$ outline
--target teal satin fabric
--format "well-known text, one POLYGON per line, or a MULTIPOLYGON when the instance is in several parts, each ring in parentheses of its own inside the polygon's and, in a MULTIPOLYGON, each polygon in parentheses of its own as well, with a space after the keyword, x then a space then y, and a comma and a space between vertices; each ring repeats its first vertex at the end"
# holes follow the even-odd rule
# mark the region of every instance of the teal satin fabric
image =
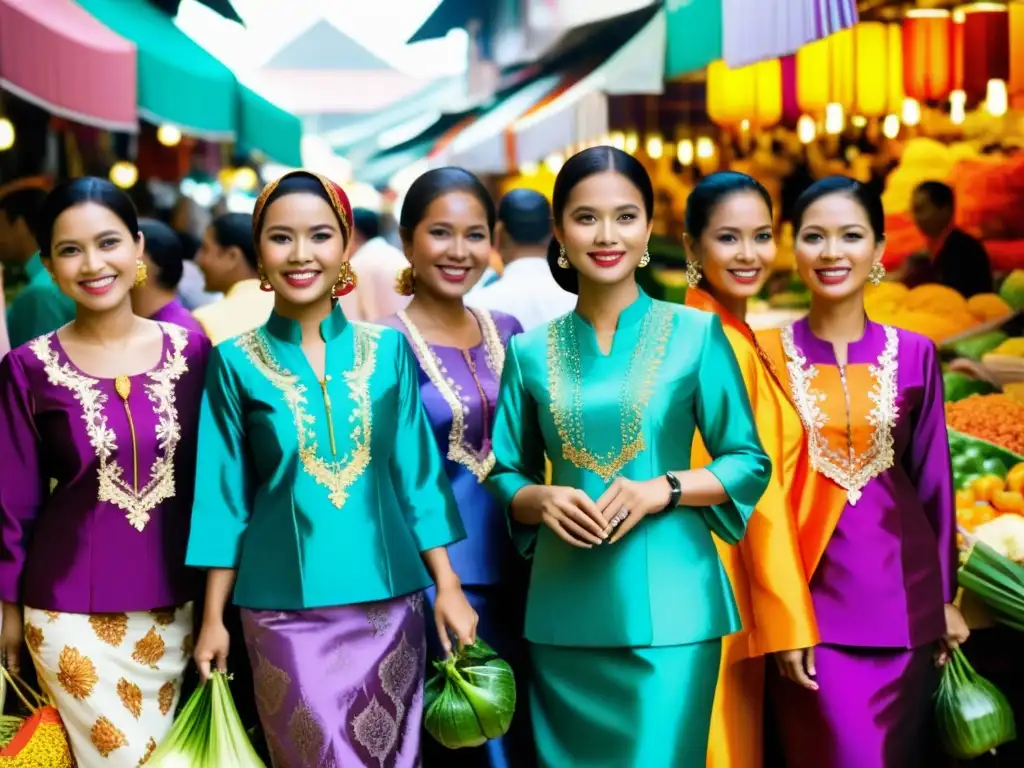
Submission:
POLYGON ((721 650, 720 639, 690 645, 650 648, 586 649, 531 645, 533 669, 530 698, 539 768, 565 768, 570 765, 591 768, 704 768, 721 650))
POLYGON ((698 426, 713 460, 708 467, 722 483, 730 500, 709 509, 682 508, 647 518, 618 543, 587 550, 570 547, 546 527, 532 528, 512 523, 512 533, 522 553, 533 558, 525 637, 536 643, 577 646, 653 646, 692 643, 720 637, 741 628, 732 593, 712 539, 712 531, 728 542, 738 542, 770 476, 770 462, 759 443, 742 375, 717 315, 655 301, 643 294, 621 314, 610 354, 602 355, 592 328, 573 312, 560 329, 576 342, 576 350, 565 349, 550 324, 513 338, 508 348, 493 434, 496 465, 487 482, 507 509, 520 488, 544 482, 544 453, 553 461, 553 484, 578 488, 596 500, 611 483, 600 461, 581 469, 578 450, 584 448, 608 463, 621 447, 623 414, 639 413, 644 447, 618 473, 638 482, 689 468, 692 440, 698 426), (563 415, 561 431, 552 411, 568 412, 577 396, 582 404, 582 429, 586 445, 575 445, 579 433, 563 415), (576 353, 583 384, 576 393, 573 381, 558 379, 576 353), (576 451, 577 464, 565 457, 565 444, 576 451), (650 354, 634 359, 638 345, 644 345, 650 354), (551 385, 558 391, 558 401, 552 409, 551 385))
POLYGON ((420 402, 417 363, 404 337, 394 329, 348 322, 339 308, 320 326, 326 342, 326 385, 318 380, 301 349, 299 325, 274 313, 264 327, 217 346, 212 354, 201 411, 195 499, 187 562, 194 567, 237 568, 235 602, 246 608, 292 610, 384 600, 421 589, 432 583, 419 553, 458 541, 465 535, 433 434, 420 402))

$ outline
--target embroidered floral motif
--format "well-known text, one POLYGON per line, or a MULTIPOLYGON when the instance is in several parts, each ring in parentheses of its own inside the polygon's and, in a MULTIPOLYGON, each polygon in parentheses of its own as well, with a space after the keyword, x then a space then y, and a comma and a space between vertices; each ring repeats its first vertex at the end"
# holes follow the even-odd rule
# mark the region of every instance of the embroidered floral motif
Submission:
POLYGON ((157 631, 155 627, 151 627, 145 636, 136 643, 131 658, 137 662, 156 670, 158 662, 163 658, 166 648, 164 640, 157 631))
POLYGON ((138 720, 142 713, 143 700, 141 690, 139 686, 122 677, 117 684, 117 694, 122 703, 134 719, 138 720))
POLYGON ((176 612, 176 608, 172 607, 154 610, 150 612, 157 624, 162 627, 171 625, 175 620, 176 612))
POLYGON ((376 356, 380 328, 369 324, 353 323, 355 334, 355 358, 352 370, 343 373, 354 405, 348 421, 353 425, 349 436, 352 443, 352 450, 333 462, 319 457, 315 431, 316 419, 306 411, 307 402, 306 388, 293 373, 284 368, 275 358, 262 328, 243 334, 235 342, 257 369, 283 394, 286 404, 292 413, 297 433, 299 454, 305 471, 318 483, 328 489, 331 503, 338 509, 343 508, 348 496, 348 489, 363 473, 370 462, 370 450, 372 423, 372 402, 369 383, 376 366, 376 356))
POLYGON ((140 767, 148 763, 153 754, 157 748, 157 743, 155 739, 151 737, 147 743, 146 751, 138 765, 140 767))
POLYGON ((407 601, 409 606, 414 613, 422 615, 424 603, 424 592, 414 592, 408 596, 407 601))
POLYGON ((372 628, 375 637, 380 637, 386 633, 390 625, 390 618, 387 609, 374 606, 366 609, 367 618, 372 628))
MULTIPOLYGON (((467 419, 469 412, 468 398, 418 329, 405 312, 400 310, 398 317, 408 330, 410 342, 422 369, 452 412, 452 422, 449 432, 447 458, 466 467, 474 474, 479 482, 483 482, 493 467, 495 458, 488 439, 479 451, 467 441, 467 419)), ((505 360, 505 349, 499 332, 491 314, 485 310, 472 310, 480 327, 487 364, 494 375, 500 380, 505 360)))
POLYGON ((194 637, 192 633, 188 633, 183 639, 181 647, 182 658, 187 661, 192 656, 194 649, 194 637))
POLYGON ((109 757, 112 753, 128 744, 127 738, 124 733, 120 730, 106 717, 100 717, 91 728, 90 737, 92 744, 104 758, 109 757))
POLYGON ((384 659, 379 666, 378 673, 383 689, 395 705, 397 724, 400 726, 404 718, 405 710, 404 700, 418 677, 420 656, 416 651, 407 641, 405 634, 403 633, 397 646, 384 659))
POLYGON ((128 630, 128 616, 123 613, 106 614, 90 614, 88 621, 97 637, 105 643, 113 647, 119 647, 123 642, 128 630))
POLYGON ((292 681, 289 675, 283 670, 270 663, 262 653, 257 653, 257 664, 254 671, 255 677, 255 693, 257 702, 264 717, 273 717, 281 710, 292 681))
POLYGON ((321 726, 312 710, 303 699, 296 707, 289 720, 289 737, 305 768, 319 768, 319 762, 326 740, 321 726))
POLYGON ((352 726, 355 739, 382 767, 397 745, 399 734, 399 728, 395 720, 374 696, 366 707, 352 720, 352 726))
POLYGON ((43 364, 49 383, 71 390, 82 409, 82 416, 91 445, 99 461, 98 478, 98 501, 111 503, 126 512, 127 521, 139 531, 143 531, 150 519, 150 512, 158 505, 175 494, 174 457, 180 434, 175 401, 175 383, 189 370, 183 353, 188 341, 188 332, 179 326, 161 323, 161 328, 171 339, 171 349, 161 366, 145 375, 151 381, 145 387, 157 418, 156 431, 159 452, 150 469, 150 479, 137 493, 132 484, 123 479, 124 469, 116 462, 117 436, 109 427, 104 409, 109 397, 98 389, 99 381, 84 375, 67 363, 62 364, 51 344, 53 333, 42 336, 30 342, 30 349, 43 364))
POLYGON ((56 611, 45 611, 45 613, 48 618, 48 623, 53 623, 57 621, 60 617, 60 613, 56 611))
POLYGON ((173 709, 176 692, 176 684, 172 681, 168 681, 161 686, 158 692, 158 704, 161 714, 166 716, 173 709))
POLYGON ((33 654, 38 654, 41 647, 44 641, 44 634, 42 629, 27 621, 24 627, 24 639, 27 646, 33 654))
MULTIPOLYGON (((819 372, 816 366, 810 365, 795 342, 792 326, 782 329, 781 338, 795 404, 807 433, 808 450, 813 468, 845 489, 850 506, 855 506, 868 482, 892 467, 895 459, 893 431, 898 417, 897 395, 898 353, 898 334, 894 328, 883 325, 886 342, 877 364, 867 366, 875 385, 867 394, 874 406, 866 417, 872 428, 871 447, 861 455, 854 448, 849 422, 847 426, 847 444, 845 452, 833 450, 822 431, 829 421, 819 405, 826 401, 826 394, 813 389, 813 382, 819 372)), ((845 369, 840 366, 840 375, 846 388, 845 369)), ((851 418, 847 391, 847 421, 851 418)))
POLYGON ((550 410, 562 447, 562 456, 576 467, 592 472, 608 482, 647 447, 642 427, 647 404, 654 390, 654 384, 666 355, 666 347, 673 330, 675 314, 671 307, 655 302, 646 312, 641 325, 638 342, 624 375, 619 404, 620 412, 621 447, 616 451, 595 454, 587 447, 583 423, 583 378, 573 315, 569 312, 549 324, 547 354, 550 410))
POLYGON ((99 680, 95 664, 86 656, 79 652, 77 648, 65 646, 59 655, 57 679, 62 688, 72 697, 79 700, 83 700, 91 694, 99 680))

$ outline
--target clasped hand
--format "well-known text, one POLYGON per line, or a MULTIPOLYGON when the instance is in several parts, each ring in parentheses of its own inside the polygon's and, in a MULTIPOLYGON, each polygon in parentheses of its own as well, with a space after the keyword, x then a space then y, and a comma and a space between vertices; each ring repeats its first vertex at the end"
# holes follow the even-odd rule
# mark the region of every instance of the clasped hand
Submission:
POLYGON ((584 491, 559 485, 546 487, 541 509, 541 521, 564 541, 572 546, 588 549, 600 544, 617 542, 638 524, 645 516, 663 511, 671 498, 671 488, 663 477, 640 482, 617 477, 595 503, 584 491))

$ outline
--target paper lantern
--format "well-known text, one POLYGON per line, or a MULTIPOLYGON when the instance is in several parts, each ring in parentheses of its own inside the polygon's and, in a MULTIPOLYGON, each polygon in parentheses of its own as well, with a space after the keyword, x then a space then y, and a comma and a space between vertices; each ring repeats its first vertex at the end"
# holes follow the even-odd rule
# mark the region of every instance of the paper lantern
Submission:
POLYGON ((781 65, 777 58, 733 69, 719 59, 707 67, 707 112, 710 119, 720 127, 737 128, 746 120, 751 129, 771 127, 782 119, 781 65))
POLYGON ((938 101, 946 98, 954 86, 953 77, 953 55, 954 27, 950 13, 944 10, 916 9, 908 12, 904 20, 902 45, 904 89, 907 97, 921 102, 938 101))
POLYGON ((1009 13, 1005 5, 993 3, 976 3, 964 8, 963 41, 964 70, 962 88, 972 102, 985 98, 989 80, 1008 81, 1010 74, 1010 57, 1009 42, 1010 38, 1009 13))
POLYGON ((1009 88, 1011 95, 1019 95, 1024 94, 1024 3, 1010 3, 1009 8, 1009 39, 1010 43, 1009 80, 1009 88))
POLYGON ((802 47, 796 53, 797 83, 797 101, 801 112, 821 115, 830 104, 839 104, 848 114, 872 117, 885 115, 896 109, 903 98, 902 73, 902 38, 898 26, 875 22, 863 22, 802 47))

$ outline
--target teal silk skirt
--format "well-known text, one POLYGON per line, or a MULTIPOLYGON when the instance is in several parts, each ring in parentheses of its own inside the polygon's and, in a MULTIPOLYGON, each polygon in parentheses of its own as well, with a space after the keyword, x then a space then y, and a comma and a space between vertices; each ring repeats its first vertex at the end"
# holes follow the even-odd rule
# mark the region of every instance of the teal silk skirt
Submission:
POLYGON ((704 768, 721 650, 720 639, 695 644, 648 648, 584 648, 531 644, 532 672, 530 703, 540 768, 704 768))

